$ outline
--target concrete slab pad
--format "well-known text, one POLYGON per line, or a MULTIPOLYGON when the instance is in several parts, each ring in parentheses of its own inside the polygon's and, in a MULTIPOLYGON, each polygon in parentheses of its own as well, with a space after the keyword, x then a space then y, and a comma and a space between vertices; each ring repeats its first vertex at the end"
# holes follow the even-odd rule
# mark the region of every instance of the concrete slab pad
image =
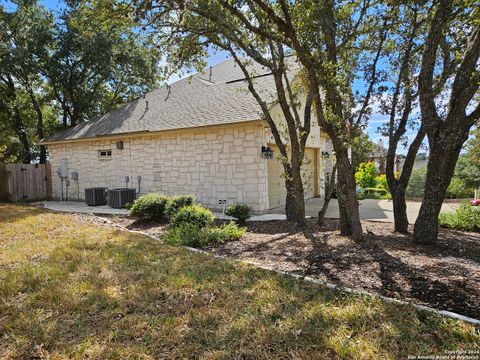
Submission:
POLYGON ((100 206, 88 206, 83 202, 63 201, 42 201, 35 203, 43 205, 47 209, 63 212, 72 213, 99 214, 97 215, 128 215, 128 209, 115 209, 110 207, 106 205, 100 206))

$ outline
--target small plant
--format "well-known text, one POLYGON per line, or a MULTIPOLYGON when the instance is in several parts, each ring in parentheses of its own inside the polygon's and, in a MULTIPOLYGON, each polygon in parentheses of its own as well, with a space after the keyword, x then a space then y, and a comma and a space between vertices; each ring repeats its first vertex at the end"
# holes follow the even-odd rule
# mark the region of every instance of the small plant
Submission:
POLYGON ((477 208, 465 203, 455 210, 455 212, 443 213, 439 214, 439 223, 440 227, 441 227, 459 230, 480 232, 480 209, 477 208))
POLYGON ((239 240, 244 234, 246 232, 246 228, 240 227, 233 221, 227 224, 223 224, 219 227, 211 228, 208 233, 208 237, 209 243, 222 243, 239 240))
POLYGON ((194 204, 195 200, 195 196, 193 195, 180 195, 174 197, 170 199, 166 207, 166 215, 170 217, 171 217, 180 209, 186 206, 190 206, 194 204))
POLYGON ((235 204, 227 207, 225 214, 229 216, 231 216, 237 219, 239 224, 245 224, 246 220, 250 218, 251 216, 249 207, 245 204, 235 204))
POLYGON ((135 201, 131 207, 129 212, 130 216, 137 218, 144 219, 157 219, 159 220, 165 218, 165 209, 168 202, 168 197, 157 193, 149 193, 140 197, 135 201))
POLYGON ((213 213, 209 210, 199 205, 189 205, 181 208, 175 213, 171 219, 171 223, 173 227, 177 227, 183 224, 191 224, 195 225, 200 228, 204 228, 208 227, 212 225, 215 219, 213 213))
POLYGON ((163 238, 166 243, 170 245, 180 245, 194 247, 201 247, 206 245, 209 241, 208 230, 203 228, 203 229, 194 224, 187 223, 183 223, 180 225, 169 229, 163 238))

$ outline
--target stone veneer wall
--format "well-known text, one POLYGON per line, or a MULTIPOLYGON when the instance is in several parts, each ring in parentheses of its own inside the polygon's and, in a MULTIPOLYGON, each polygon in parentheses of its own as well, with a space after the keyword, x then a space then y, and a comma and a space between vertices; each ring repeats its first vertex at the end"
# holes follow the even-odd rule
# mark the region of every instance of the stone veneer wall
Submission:
POLYGON ((163 132, 155 135, 107 140, 93 140, 49 145, 49 159, 52 164, 53 196, 59 200, 61 192, 60 178, 55 173, 63 158, 67 159, 69 175, 76 170, 79 174, 78 182, 70 179, 69 200, 84 200, 84 188, 102 186, 110 188, 125 187, 124 176, 130 176, 129 187, 137 187, 137 175, 142 176, 141 193, 156 191, 167 195, 194 194, 199 202, 213 208, 219 208, 218 199, 226 199, 228 204, 239 202, 249 204, 254 211, 265 210, 268 206, 267 173, 266 161, 261 156, 261 147, 263 143, 263 127, 259 125, 240 124, 215 127, 163 132), (112 150, 112 158, 107 160, 98 158, 98 150, 112 150), (124 141, 124 150, 116 150, 116 141, 124 141))

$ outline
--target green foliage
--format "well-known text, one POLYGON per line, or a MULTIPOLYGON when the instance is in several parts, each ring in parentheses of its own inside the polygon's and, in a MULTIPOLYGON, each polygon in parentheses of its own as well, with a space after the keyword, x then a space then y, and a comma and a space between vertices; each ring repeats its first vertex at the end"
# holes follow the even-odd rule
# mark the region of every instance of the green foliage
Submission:
POLYGON ((222 243, 239 240, 244 234, 246 231, 246 227, 240 227, 234 222, 230 222, 227 224, 223 224, 219 227, 211 228, 208 233, 208 237, 209 243, 222 243))
POLYGON ((371 157, 373 152, 375 148, 375 142, 371 141, 368 135, 362 131, 359 131, 358 137, 356 135, 352 141, 352 167, 359 168, 360 164, 366 162, 370 156, 371 157))
POLYGON ((38 158, 42 161, 46 161, 45 147, 35 145, 40 139, 66 127, 109 111, 153 88, 158 80, 157 72, 158 52, 150 43, 144 32, 139 32, 134 22, 125 13, 125 6, 117 2, 89 0, 66 1, 61 11, 47 9, 37 1, 12 0, 9 6, 0 5, 0 92, 3 96, 0 100, 0 160, 27 163, 38 158))
POLYGON ((164 236, 163 239, 167 244, 174 245, 178 245, 194 247, 200 247, 204 246, 208 243, 209 239, 208 228, 201 228, 195 224, 189 223, 183 223, 178 226, 170 228, 164 236))
POLYGON ((202 227, 192 223, 182 223, 177 226, 169 228, 163 239, 168 244, 195 247, 202 247, 213 244, 219 244, 232 241, 237 241, 243 236, 247 228, 239 227, 234 221, 227 224, 223 224, 219 227, 202 227))
POLYGON ((480 232, 480 208, 472 206, 466 202, 454 211, 456 212, 444 213, 439 214, 439 225, 442 227, 459 230, 480 232))
POLYGON ((237 219, 241 223, 245 223, 245 221, 251 217, 250 212, 248 205, 244 204, 234 204, 229 206, 228 206, 225 212, 226 215, 231 216, 237 219))
POLYGON ((452 178, 450 183, 447 189, 446 197, 449 198, 468 198, 473 197, 474 193, 474 189, 472 186, 468 186, 468 185, 465 180, 455 175, 452 178))
POLYGON ((368 188, 374 188, 376 185, 376 181, 377 173, 375 165, 372 161, 367 163, 362 163, 358 166, 357 171, 355 174, 356 185, 363 189, 368 188))
POLYGON ((204 228, 208 227, 212 225, 215 219, 213 213, 209 210, 199 205, 190 205, 179 209, 179 211, 172 216, 171 221, 171 225, 176 228, 182 224, 191 224, 196 226, 199 228, 204 228))
POLYGON ((366 189, 361 189, 358 195, 359 199, 391 199, 391 196, 387 189, 380 188, 364 188, 366 189))
POLYGON ((165 217, 165 209, 168 202, 168 197, 162 195, 157 193, 148 193, 138 198, 134 203, 131 208, 129 212, 130 216, 137 218, 148 219, 155 219, 160 220, 165 217))
MULTIPOLYGON (((459 176, 457 170, 452 178, 446 193, 447 198, 468 198, 473 196, 474 192, 473 185, 472 187, 469 183, 459 176)), ((413 170, 409 183, 406 194, 410 197, 423 197, 424 193, 426 178, 427 168, 426 167, 422 168, 413 170)))
POLYGON ((414 169, 412 172, 408 186, 406 191, 406 195, 410 197, 419 197, 419 198, 423 197, 424 193, 426 177, 426 171, 427 171, 426 167, 422 167, 424 168, 414 169))
POLYGON ((388 190, 388 184, 386 176, 386 174, 383 174, 376 176, 375 181, 376 185, 376 189, 377 188, 388 190))
POLYGON ((193 205, 195 201, 195 196, 193 195, 179 195, 181 196, 176 196, 170 199, 166 207, 166 212, 167 216, 172 217, 180 208, 193 205))

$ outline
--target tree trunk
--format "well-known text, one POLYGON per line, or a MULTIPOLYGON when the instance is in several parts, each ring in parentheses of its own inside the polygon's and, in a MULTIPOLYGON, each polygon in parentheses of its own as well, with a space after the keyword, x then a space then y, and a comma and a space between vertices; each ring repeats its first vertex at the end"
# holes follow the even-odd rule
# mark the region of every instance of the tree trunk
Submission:
POLYGON ((340 215, 340 230, 342 235, 352 236, 356 240, 361 240, 363 236, 363 232, 359 214, 359 205, 357 199, 355 177, 348 156, 348 151, 343 147, 339 149, 335 149, 338 171, 338 196, 340 215))
MULTIPOLYGON (((44 132, 43 115, 41 107, 32 89, 28 90, 32 103, 32 104, 37 114, 37 135, 39 139, 40 140, 44 138, 44 132)), ((40 145, 40 149, 39 160, 40 164, 45 164, 47 160, 46 150, 46 146, 44 145, 40 145)))
MULTIPOLYGON (((391 138, 387 155, 386 172, 387 183, 391 194, 393 203, 394 223, 395 231, 404 234, 408 233, 408 220, 406 202, 406 191, 413 169, 416 156, 426 134, 425 128, 422 125, 416 136, 410 145, 407 153, 400 177, 397 179, 395 175, 395 154, 400 137, 404 134, 404 130, 398 130, 396 134, 391 138)), ((409 109, 406 114, 410 113, 409 109)), ((404 123, 406 124, 406 119, 404 123)))
POLYGON ((405 188, 402 186, 397 186, 395 190, 391 192, 393 204, 394 222, 394 227, 395 231, 404 234, 408 234, 408 227, 409 223, 407 214, 407 210, 405 194, 405 188))
POLYGON ((324 201, 318 215, 318 225, 322 225, 324 222, 325 215, 328 209, 329 204, 333 194, 335 187, 336 167, 336 163, 333 167, 330 179, 326 179, 325 188, 325 196, 324 201))
POLYGON ((305 226, 305 207, 304 192, 300 168, 296 169, 292 167, 289 172, 290 172, 286 178, 285 183, 287 191, 286 200, 286 204, 285 208, 287 221, 294 222, 299 226, 305 226))
POLYGON ((440 128, 430 142, 431 146, 430 157, 428 162, 424 198, 421 206, 420 211, 414 226, 414 242, 421 244, 434 244, 438 236, 438 219, 447 189, 453 176, 457 160, 464 142, 468 139, 469 127, 461 129, 456 129, 452 126, 446 126, 440 128))

